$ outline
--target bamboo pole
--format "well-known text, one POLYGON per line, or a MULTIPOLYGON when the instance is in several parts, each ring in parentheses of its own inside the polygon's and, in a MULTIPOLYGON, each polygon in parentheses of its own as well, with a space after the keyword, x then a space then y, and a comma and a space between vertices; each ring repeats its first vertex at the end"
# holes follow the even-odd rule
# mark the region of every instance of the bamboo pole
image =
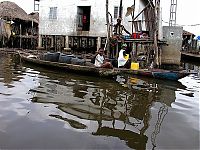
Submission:
POLYGON ((112 27, 114 26, 113 23, 113 18, 110 12, 108 12, 108 14, 110 17, 110 29, 111 31, 110 35, 112 38, 113 35, 113 31, 112 33, 113 29, 112 27))
POLYGON ((107 29, 107 40, 106 44, 107 50, 107 55, 109 58, 110 54, 110 29, 109 16, 108 8, 109 4, 109 0, 106 0, 106 15, 107 29))
MULTIPOLYGON (((132 19, 132 22, 140 16, 141 13, 142 15, 142 12, 151 4, 149 3, 148 3, 143 10, 140 11, 137 16, 132 19)), ((129 22, 131 22, 130 20, 129 22)))
POLYGON ((133 24, 134 19, 133 21, 135 13, 135 0, 134 1, 133 7, 134 6, 132 14, 132 34, 133 34, 134 22, 133 24))

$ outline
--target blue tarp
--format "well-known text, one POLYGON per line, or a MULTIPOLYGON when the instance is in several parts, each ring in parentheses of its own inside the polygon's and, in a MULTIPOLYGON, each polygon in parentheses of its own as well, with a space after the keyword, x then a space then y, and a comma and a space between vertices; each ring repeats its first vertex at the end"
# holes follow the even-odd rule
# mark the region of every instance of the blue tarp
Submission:
POLYGON ((197 36, 197 40, 200 40, 200 36, 197 36))

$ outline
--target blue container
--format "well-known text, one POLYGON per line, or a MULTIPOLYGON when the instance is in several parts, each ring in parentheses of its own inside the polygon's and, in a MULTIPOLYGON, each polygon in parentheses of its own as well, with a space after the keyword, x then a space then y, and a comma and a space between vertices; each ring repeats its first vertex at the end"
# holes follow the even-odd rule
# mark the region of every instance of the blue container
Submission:
POLYGON ((79 65, 85 65, 85 60, 83 59, 76 58, 72 58, 71 61, 72 64, 79 65))
POLYGON ((68 56, 64 54, 61 54, 59 58, 58 62, 62 63, 66 63, 70 64, 71 62, 72 57, 68 56))
POLYGON ((47 61, 52 61, 53 57, 53 53, 48 52, 44 54, 44 60, 47 61))
POLYGON ((130 36, 129 35, 125 35, 124 38, 125 39, 130 39, 130 36))
POLYGON ((47 61, 58 62, 60 54, 60 52, 52 53, 48 52, 44 54, 44 60, 47 61))

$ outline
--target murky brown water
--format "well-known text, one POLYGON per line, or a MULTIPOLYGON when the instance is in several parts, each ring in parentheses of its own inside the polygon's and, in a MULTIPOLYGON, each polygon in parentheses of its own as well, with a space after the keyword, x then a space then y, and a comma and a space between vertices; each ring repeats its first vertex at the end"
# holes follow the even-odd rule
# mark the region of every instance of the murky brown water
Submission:
MULTIPOLYGON (((0 149, 97 149, 162 149, 199 149, 199 135, 200 131, 199 122, 199 99, 200 77, 191 75, 182 79, 178 82, 160 80, 156 80, 144 78, 119 76, 115 79, 111 80, 94 78, 72 74, 51 71, 37 67, 23 64, 19 65, 11 55, 0 54, 0 149)), ((200 70, 198 66, 192 69, 200 70)))

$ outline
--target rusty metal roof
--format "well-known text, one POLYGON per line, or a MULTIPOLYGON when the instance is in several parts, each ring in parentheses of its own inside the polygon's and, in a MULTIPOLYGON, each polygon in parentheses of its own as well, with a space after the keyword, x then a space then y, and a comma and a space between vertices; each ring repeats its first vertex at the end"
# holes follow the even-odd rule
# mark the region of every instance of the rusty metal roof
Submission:
POLYGON ((183 30, 183 35, 194 35, 192 36, 196 35, 192 33, 185 30, 183 30))

